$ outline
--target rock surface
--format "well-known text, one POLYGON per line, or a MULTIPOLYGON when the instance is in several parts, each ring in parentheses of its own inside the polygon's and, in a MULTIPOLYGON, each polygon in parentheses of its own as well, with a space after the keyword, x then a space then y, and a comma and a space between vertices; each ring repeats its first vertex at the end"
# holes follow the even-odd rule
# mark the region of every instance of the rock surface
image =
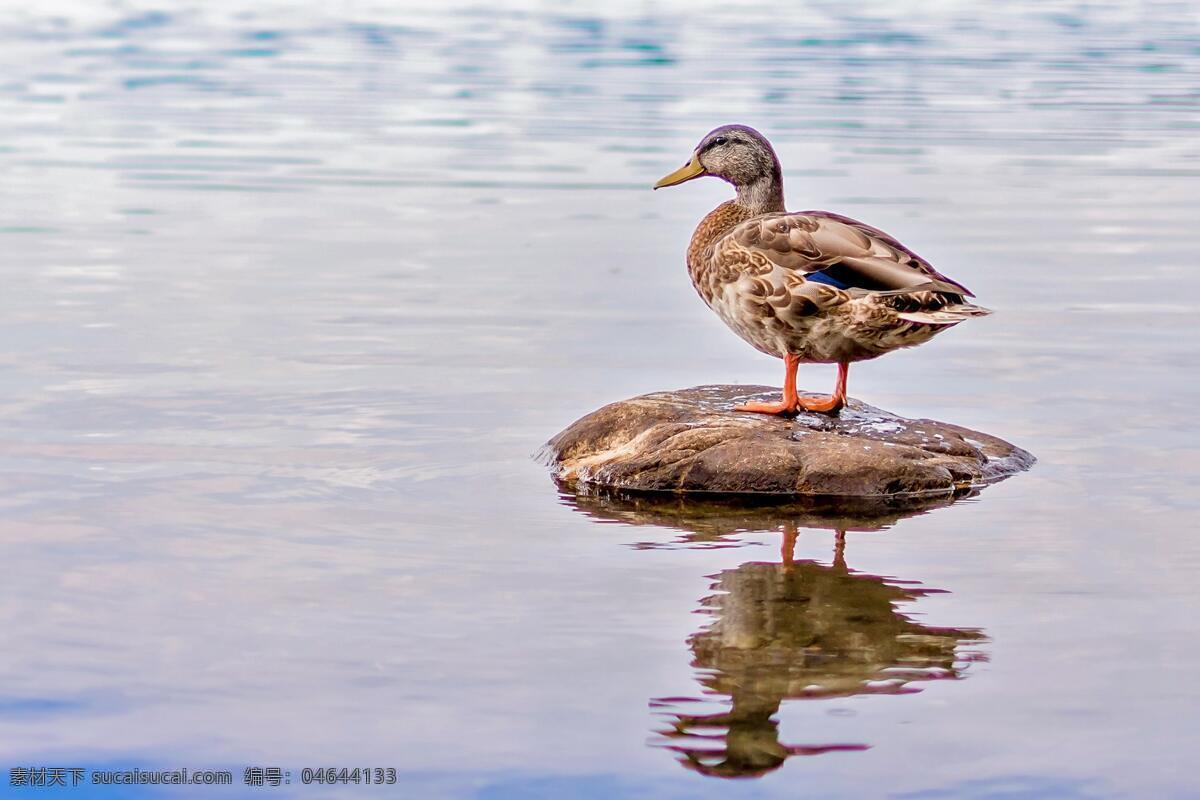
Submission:
POLYGON ((956 494, 1003 478, 1033 465, 1033 455, 998 438, 952 424, 925 419, 906 419, 852 399, 837 417, 803 412, 792 419, 732 411, 732 407, 749 400, 776 400, 779 390, 771 387, 718 385, 649 394, 610 404, 576 421, 547 444, 547 456, 558 480, 574 488, 600 487, 637 492, 659 492, 897 498, 956 494))

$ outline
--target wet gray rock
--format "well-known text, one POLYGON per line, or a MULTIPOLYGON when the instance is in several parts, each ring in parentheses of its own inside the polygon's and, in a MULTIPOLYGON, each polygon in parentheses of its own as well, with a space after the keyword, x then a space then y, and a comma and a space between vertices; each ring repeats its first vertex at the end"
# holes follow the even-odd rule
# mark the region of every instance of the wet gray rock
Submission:
POLYGON ((779 390, 771 387, 716 385, 646 395, 610 404, 576 421, 547 444, 546 455, 559 481, 578 490, 598 487, 628 491, 857 497, 904 497, 949 495, 975 488, 1028 468, 1035 460, 1031 454, 991 435, 930 419, 907 419, 852 399, 837 417, 803 412, 792 419, 732 411, 732 407, 749 400, 775 400, 779 390))

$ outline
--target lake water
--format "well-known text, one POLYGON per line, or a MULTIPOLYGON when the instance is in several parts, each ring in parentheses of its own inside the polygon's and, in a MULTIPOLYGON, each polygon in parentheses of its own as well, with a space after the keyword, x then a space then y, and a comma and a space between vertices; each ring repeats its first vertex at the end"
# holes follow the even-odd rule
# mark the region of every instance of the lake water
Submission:
MULTIPOLYGON (((301 786, 304 766, 394 767, 409 797, 1196 797, 1200 440, 1194 419, 1199 385, 1200 20, 1192 3, 841 4, 543 3, 484 5, 63 2, 14 5, 0 23, 0 277, 0 556, 6 572, 0 592, 0 766, 231 768, 237 786, 177 791, 177 796, 397 796, 393 788, 301 786), (710 383, 776 383, 781 367, 732 336, 693 294, 682 255, 694 223, 729 192, 716 180, 650 193, 710 127, 735 120, 760 128, 780 151, 790 207, 838 210, 894 233, 997 312, 850 372, 850 395, 904 415, 932 417, 994 433, 1034 452, 1039 465, 974 497, 917 515, 819 520, 794 509, 730 509, 564 497, 532 456, 557 430, 601 404, 640 393, 710 383), (250 765, 289 769, 292 783, 272 790, 240 785, 250 765)), ((801 387, 828 392, 832 368, 804 367, 801 387)))

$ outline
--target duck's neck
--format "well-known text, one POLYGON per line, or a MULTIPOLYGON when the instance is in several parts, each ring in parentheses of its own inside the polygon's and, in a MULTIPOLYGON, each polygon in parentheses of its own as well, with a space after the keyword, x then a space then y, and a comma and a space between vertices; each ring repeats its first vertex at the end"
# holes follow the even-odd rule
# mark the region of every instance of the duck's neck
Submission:
POLYGON ((737 204, 744 207, 754 216, 768 213, 781 212, 785 211, 781 172, 777 164, 771 174, 762 177, 752 183, 737 187, 737 204))

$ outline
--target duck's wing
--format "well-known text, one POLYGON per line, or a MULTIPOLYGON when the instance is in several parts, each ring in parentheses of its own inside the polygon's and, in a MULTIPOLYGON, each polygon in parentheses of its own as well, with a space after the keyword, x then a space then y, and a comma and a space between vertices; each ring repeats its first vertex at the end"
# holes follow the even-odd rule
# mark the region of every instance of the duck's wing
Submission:
POLYGON ((927 262, 884 232, 844 216, 822 211, 765 214, 741 223, 714 244, 713 258, 719 263, 751 265, 750 274, 783 273, 785 277, 823 284, 856 296, 867 294, 902 294, 932 292, 956 297, 973 296, 967 288, 938 272, 927 262))

